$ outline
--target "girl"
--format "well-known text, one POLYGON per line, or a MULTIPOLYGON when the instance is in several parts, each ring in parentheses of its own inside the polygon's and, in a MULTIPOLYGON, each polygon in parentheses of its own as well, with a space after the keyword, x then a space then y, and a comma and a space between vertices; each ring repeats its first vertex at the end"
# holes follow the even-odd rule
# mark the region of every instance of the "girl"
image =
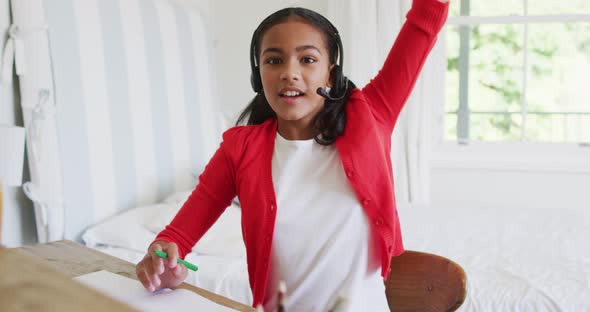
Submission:
POLYGON ((382 281, 389 276, 390 259, 404 252, 395 202, 390 152, 391 135, 397 118, 407 98, 447 16, 448 0, 414 0, 413 5, 381 71, 367 86, 360 90, 342 74, 342 46, 338 32, 330 22, 315 12, 300 8, 283 9, 267 17, 254 32, 251 49, 252 86, 257 95, 240 116, 238 123, 247 119, 247 126, 235 126, 224 133, 222 142, 199 179, 199 183, 171 223, 158 235, 137 267, 138 278, 148 290, 178 286, 187 276, 187 269, 175 261, 183 258, 218 218, 236 195, 240 198, 242 213, 242 231, 247 253, 248 271, 254 306, 264 305, 266 311, 275 311, 277 307, 276 290, 280 280, 286 284, 285 311, 389 311, 382 281), (164 260, 155 255, 155 249, 168 252, 169 258, 164 260))

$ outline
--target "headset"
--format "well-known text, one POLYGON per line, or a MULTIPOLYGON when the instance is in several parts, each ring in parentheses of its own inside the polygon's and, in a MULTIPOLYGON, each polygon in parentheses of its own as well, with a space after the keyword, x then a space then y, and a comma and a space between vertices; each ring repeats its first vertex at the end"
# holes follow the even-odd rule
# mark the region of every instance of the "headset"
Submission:
MULTIPOLYGON (((348 78, 343 75, 343 50, 341 38, 335 26, 327 19, 319 14, 318 14, 326 24, 328 24, 332 31, 329 34, 333 36, 337 43, 337 48, 336 55, 338 59, 338 63, 332 69, 332 76, 334 80, 333 88, 321 87, 316 90, 316 92, 325 98, 335 101, 345 97, 348 87, 348 78)), ((259 64, 257 64, 256 47, 256 40, 260 31, 261 26, 265 24, 264 20, 253 34, 250 49, 250 60, 252 73, 251 74, 251 85, 254 92, 259 93, 263 91, 262 81, 260 75, 259 64)))

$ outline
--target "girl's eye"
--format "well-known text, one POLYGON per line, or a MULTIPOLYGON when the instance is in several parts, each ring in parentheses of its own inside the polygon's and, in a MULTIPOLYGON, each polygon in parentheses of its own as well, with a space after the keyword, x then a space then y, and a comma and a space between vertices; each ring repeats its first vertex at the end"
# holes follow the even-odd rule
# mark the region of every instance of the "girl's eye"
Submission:
POLYGON ((267 64, 272 64, 270 65, 278 64, 282 63, 282 60, 279 58, 268 58, 266 61, 267 64))
POLYGON ((313 63, 317 61, 314 58, 310 57, 304 57, 302 60, 303 63, 313 63))

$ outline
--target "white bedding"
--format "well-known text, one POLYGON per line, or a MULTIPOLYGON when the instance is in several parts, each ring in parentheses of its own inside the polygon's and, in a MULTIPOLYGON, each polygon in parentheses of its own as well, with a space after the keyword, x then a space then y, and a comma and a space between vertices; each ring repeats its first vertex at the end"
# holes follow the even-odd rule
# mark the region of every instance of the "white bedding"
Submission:
POLYGON ((586 241, 590 234, 590 211, 576 211, 561 207, 554 210, 544 210, 522 207, 501 210, 483 205, 471 209, 415 207, 411 209, 400 209, 400 215, 406 248, 440 254, 460 264, 466 272, 468 284, 467 299, 460 311, 590 311, 590 250, 586 241))
MULTIPOLYGON (((399 207, 406 249, 435 253, 453 260, 463 267, 467 275, 468 287, 467 298, 459 311, 590 311, 590 251, 585 241, 590 235, 590 212, 574 211, 563 208, 552 210, 539 210, 523 207, 501 210, 483 205, 469 210, 450 207, 399 207)), ((239 208, 231 206, 186 259, 199 265, 200 270, 188 278, 188 282, 249 305, 251 300, 244 249, 241 237, 239 208)), ((160 205, 137 208, 94 227, 85 233, 84 238, 88 245, 113 255, 136 263, 143 255, 156 230, 168 221, 187 195, 179 193, 160 205)))

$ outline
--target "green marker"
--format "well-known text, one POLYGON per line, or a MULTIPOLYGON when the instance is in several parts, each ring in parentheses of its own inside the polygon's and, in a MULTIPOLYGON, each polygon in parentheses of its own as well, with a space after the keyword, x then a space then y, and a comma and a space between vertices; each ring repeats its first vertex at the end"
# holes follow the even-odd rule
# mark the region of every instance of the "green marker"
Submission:
MULTIPOLYGON (((195 271, 199 270, 197 266, 179 258, 178 260, 177 258, 177 263, 183 264, 185 266, 189 269, 195 271)), ((168 257, 167 253, 159 250, 154 250, 155 254, 162 258, 168 258, 168 257)))

